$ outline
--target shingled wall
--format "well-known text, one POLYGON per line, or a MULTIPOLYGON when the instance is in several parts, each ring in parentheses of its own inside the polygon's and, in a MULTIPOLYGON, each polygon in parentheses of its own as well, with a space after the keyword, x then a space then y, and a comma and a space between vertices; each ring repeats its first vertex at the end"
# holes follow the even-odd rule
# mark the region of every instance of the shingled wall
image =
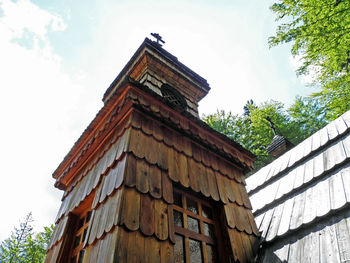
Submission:
POLYGON ((58 181, 65 189, 61 206, 56 219, 56 226, 49 247, 46 262, 58 262, 63 260, 64 256, 62 251, 69 233, 70 215, 75 213, 87 199, 91 199, 92 215, 85 244, 86 252, 83 262, 172 262, 173 256, 174 233, 172 216, 173 186, 183 187, 214 203, 224 215, 223 230, 229 252, 229 261, 248 262, 253 261, 257 247, 258 233, 251 210, 251 205, 246 191, 243 170, 252 165, 252 158, 225 142, 222 137, 214 133, 203 123, 186 118, 180 113, 161 102, 154 100, 155 95, 129 84, 118 92, 124 96, 103 118, 98 115, 102 123, 81 149, 62 173, 63 177, 58 177, 58 181))

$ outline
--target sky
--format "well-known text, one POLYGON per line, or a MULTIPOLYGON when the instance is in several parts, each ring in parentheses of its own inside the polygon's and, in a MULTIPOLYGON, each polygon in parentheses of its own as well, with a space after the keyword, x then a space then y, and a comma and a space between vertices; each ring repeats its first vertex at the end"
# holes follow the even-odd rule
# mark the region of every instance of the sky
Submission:
POLYGON ((253 99, 258 104, 271 99, 291 104, 296 95, 306 96, 313 91, 305 85, 307 80, 296 77, 295 72, 298 60, 291 57, 289 45, 269 49, 267 41, 278 25, 269 7, 273 0, 162 0, 105 0, 101 1, 37 0, 0 0, 0 118, 2 127, 0 131, 1 184, 0 199, 1 208, 0 227, 0 240, 4 240, 29 212, 33 213, 35 232, 53 223, 60 204, 60 199, 63 193, 54 187, 53 172, 102 106, 102 97, 106 89, 144 40, 152 32, 159 33, 166 42, 163 47, 178 58, 183 63, 207 80, 212 90, 200 103, 199 114, 209 114, 221 109, 240 115, 247 100, 253 99))

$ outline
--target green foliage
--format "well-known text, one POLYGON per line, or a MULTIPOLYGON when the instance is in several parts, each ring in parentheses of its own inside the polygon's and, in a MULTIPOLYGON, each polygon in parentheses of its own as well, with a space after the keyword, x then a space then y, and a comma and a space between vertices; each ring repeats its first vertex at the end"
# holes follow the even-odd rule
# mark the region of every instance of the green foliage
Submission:
POLYGON ((307 74, 312 73, 316 79, 313 84, 321 87, 321 91, 312 95, 324 101, 323 105, 325 109, 333 113, 327 116, 330 119, 334 119, 349 109, 350 109, 350 78, 349 74, 350 64, 350 2, 345 0, 280 0, 271 6, 272 11, 277 15, 277 20, 282 20, 285 22, 278 26, 275 36, 269 38, 269 42, 270 46, 275 46, 283 43, 294 42, 291 51, 293 55, 300 56, 303 63, 297 70, 297 74, 307 74))
POLYGON ((322 101, 318 98, 302 97, 298 96, 295 101, 293 105, 288 109, 288 113, 297 126, 301 129, 302 133, 301 137, 296 140, 301 141, 306 138, 312 135, 316 131, 320 129, 326 125, 331 119, 327 117, 327 111, 326 111, 322 101))
POLYGON ((26 256, 24 261, 22 261, 26 263, 35 262, 44 262, 46 255, 47 246, 48 246, 54 227, 52 224, 50 227, 44 227, 43 231, 36 234, 32 234, 28 236, 27 241, 24 247, 25 254, 26 256))
POLYGON ((23 262, 25 257, 25 253, 23 248, 25 247, 26 241, 29 236, 30 236, 33 229, 31 225, 33 221, 31 212, 25 218, 23 222, 21 222, 19 228, 15 227, 14 232, 12 232, 11 237, 7 239, 1 244, 0 249, 0 258, 1 262, 23 262))
POLYGON ((46 255, 46 250, 50 240, 53 230, 54 226, 52 225, 49 227, 44 227, 43 231, 36 234, 33 232, 33 228, 31 224, 33 221, 31 212, 29 213, 21 223, 19 228, 15 228, 10 237, 3 241, 0 246, 0 262, 13 263, 17 262, 26 263, 35 263, 44 262, 46 255))
POLYGON ((322 89, 321 91, 312 95, 312 97, 318 100, 323 107, 325 111, 325 118, 328 120, 333 120, 335 119, 345 112, 350 109, 350 90, 349 81, 335 80, 330 83, 328 83, 327 88, 322 89))
POLYGON ((239 143, 245 148, 249 150, 257 156, 256 161, 254 165, 256 170, 264 166, 273 160, 266 151, 267 147, 271 142, 275 134, 266 118, 268 117, 274 124, 277 134, 282 135, 295 145, 308 137, 313 133, 327 124, 324 109, 317 99, 297 97, 294 103, 287 111, 282 103, 274 101, 265 102, 259 106, 255 105, 252 101, 249 101, 244 108, 244 114, 240 115, 234 115, 230 112, 218 111, 215 113, 203 117, 204 121, 213 128, 239 143))

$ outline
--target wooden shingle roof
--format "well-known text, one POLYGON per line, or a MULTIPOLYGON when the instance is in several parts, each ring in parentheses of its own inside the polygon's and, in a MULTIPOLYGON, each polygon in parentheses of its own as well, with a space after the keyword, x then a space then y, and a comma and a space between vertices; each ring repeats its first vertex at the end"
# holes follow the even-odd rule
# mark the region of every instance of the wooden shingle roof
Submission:
POLYGON ((144 239, 148 242, 162 242, 170 246, 174 243, 174 233, 171 208, 173 201, 173 185, 192 191, 223 207, 223 223, 227 231, 227 240, 232 249, 234 259, 241 262, 250 262, 255 257, 259 234, 255 224, 248 195, 246 191, 243 171, 252 166, 253 159, 247 150, 240 151, 236 144, 213 132, 208 132, 208 127, 197 119, 184 118, 183 114, 155 99, 145 87, 128 83, 118 92, 125 92, 124 98, 100 126, 78 153, 58 178, 58 182, 64 185, 65 192, 62 199, 62 203, 56 218, 56 226, 49 246, 47 262, 55 262, 63 241, 65 231, 69 228, 67 218, 72 213, 77 213, 87 200, 91 200, 91 219, 84 245, 91 254, 107 253, 96 247, 103 240, 108 240, 108 246, 118 246, 117 257, 122 257, 136 239, 144 239), (129 243, 115 243, 115 236, 119 230, 128 237, 129 243), (103 142, 94 147, 97 140, 103 142), (122 119, 118 113, 125 113, 122 119))
POLYGON ((168 62, 175 67, 181 72, 198 83, 201 88, 205 91, 205 95, 210 89, 210 87, 206 79, 205 79, 193 71, 182 63, 173 55, 167 51, 155 42, 147 38, 146 37, 144 41, 118 75, 110 85, 104 94, 102 99, 105 103, 109 99, 110 95, 119 87, 118 83, 129 73, 130 68, 137 58, 142 52, 146 48, 156 53, 168 62))
POLYGON ((350 216, 349 212, 350 204, 350 111, 349 111, 317 132, 289 151, 247 179, 247 188, 257 225, 262 234, 262 262, 306 262, 310 258, 336 262, 343 262, 350 259, 350 216))

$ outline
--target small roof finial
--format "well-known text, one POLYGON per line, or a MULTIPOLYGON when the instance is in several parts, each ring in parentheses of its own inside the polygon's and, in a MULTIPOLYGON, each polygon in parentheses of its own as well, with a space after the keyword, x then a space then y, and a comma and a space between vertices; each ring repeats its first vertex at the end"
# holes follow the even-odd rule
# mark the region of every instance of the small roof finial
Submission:
POLYGON ((275 125, 272 121, 268 115, 265 119, 268 121, 273 132, 274 136, 276 136, 277 135, 275 125))
POLYGON ((157 43, 158 44, 161 46, 163 45, 160 43, 163 43, 164 45, 165 41, 163 41, 161 36, 157 33, 151 33, 151 34, 155 39, 156 37, 157 43))

